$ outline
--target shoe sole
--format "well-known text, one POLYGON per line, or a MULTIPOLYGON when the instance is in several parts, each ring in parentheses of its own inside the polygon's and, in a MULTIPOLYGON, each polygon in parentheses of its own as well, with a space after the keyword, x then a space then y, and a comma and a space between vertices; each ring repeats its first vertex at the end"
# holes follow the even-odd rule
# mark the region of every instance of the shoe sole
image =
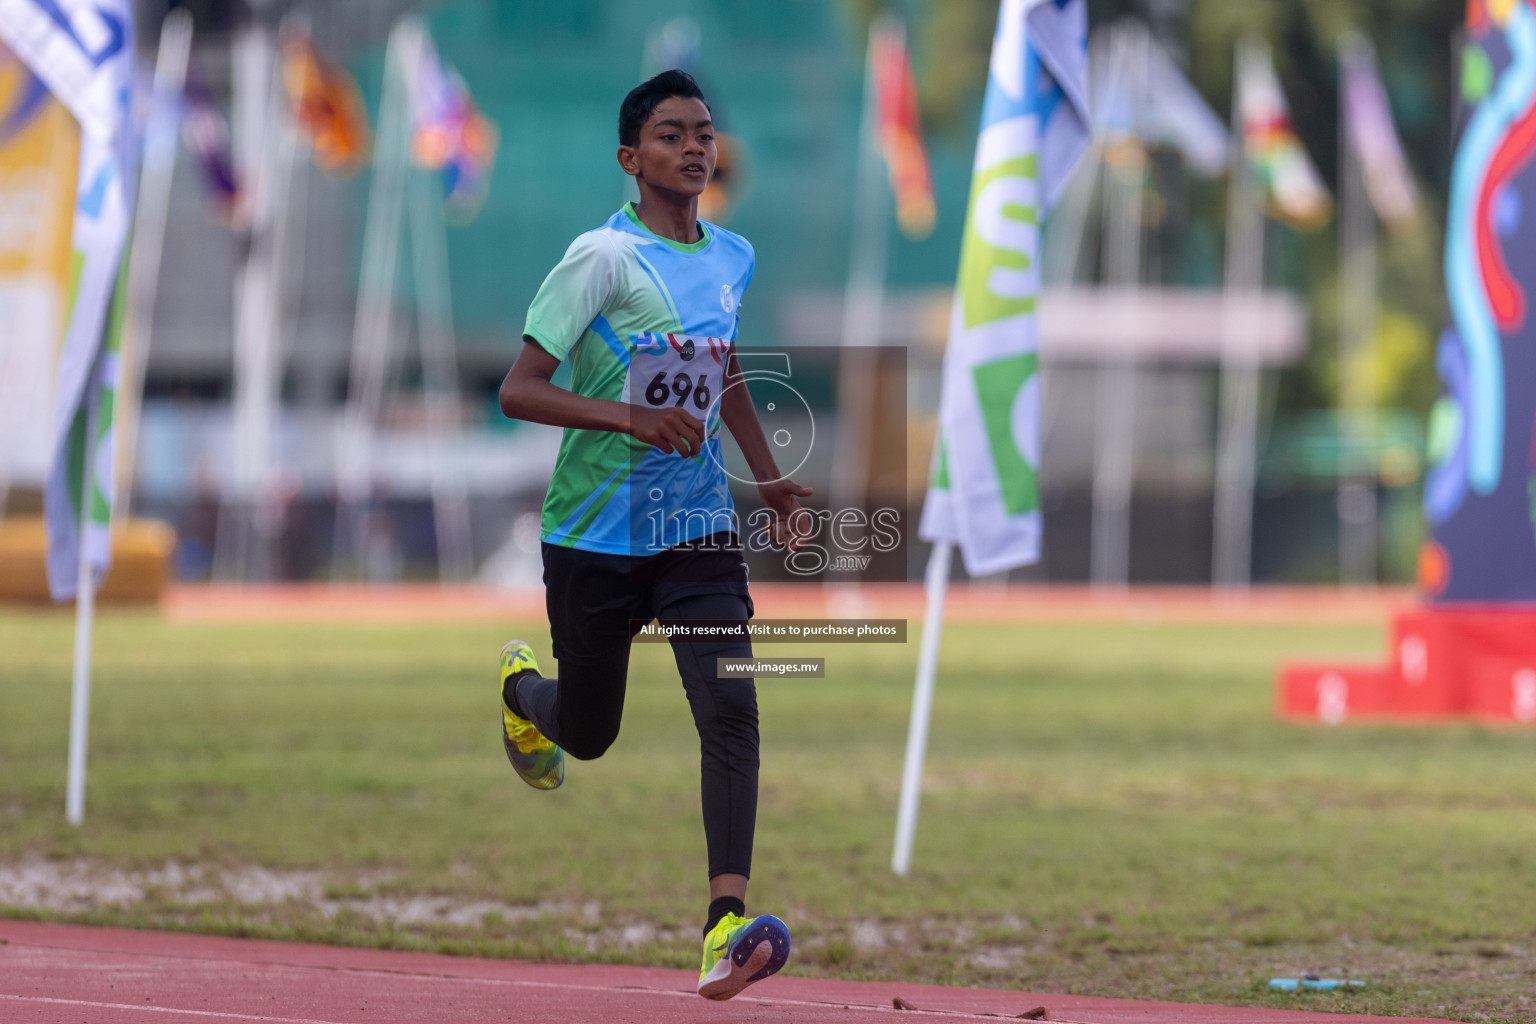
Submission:
POLYGON ((557 780, 551 784, 532 775, 532 767, 520 765, 514 753, 516 748, 512 742, 507 739, 503 729, 503 744, 509 763, 521 779, 532 788, 543 790, 552 790, 560 787, 563 783, 563 771, 557 780))
POLYGON ((765 915, 758 918, 751 928, 734 943, 730 951, 699 985, 698 993, 705 998, 718 1001, 730 999, 751 984, 777 973, 787 961, 791 946, 790 934, 784 923, 775 917, 765 915))

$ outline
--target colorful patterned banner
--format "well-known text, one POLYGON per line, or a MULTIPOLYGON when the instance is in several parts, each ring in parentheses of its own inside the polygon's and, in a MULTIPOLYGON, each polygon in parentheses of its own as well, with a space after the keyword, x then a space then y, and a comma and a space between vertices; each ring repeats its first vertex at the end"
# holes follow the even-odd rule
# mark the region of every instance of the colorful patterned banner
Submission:
POLYGON ((1435 537, 1421 556, 1421 582, 1430 596, 1441 602, 1536 602, 1536 324, 1531 323, 1529 290, 1536 281, 1536 218, 1526 214, 1536 201, 1536 14, 1528 0, 1495 3, 1471 0, 1462 63, 1462 115, 1449 196, 1445 269, 1451 321, 1439 341, 1437 361, 1445 393, 1431 414, 1430 457, 1434 465, 1426 481, 1425 512, 1435 537))

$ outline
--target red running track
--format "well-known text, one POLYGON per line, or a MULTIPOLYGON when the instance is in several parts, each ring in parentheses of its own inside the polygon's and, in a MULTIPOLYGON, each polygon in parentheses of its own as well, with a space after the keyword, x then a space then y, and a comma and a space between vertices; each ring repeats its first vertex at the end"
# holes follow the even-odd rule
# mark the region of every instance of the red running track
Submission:
POLYGON ((1191 1005, 895 983, 855 983, 778 976, 759 983, 732 1001, 714 1004, 696 996, 692 972, 622 966, 537 964, 179 934, 0 921, 0 1020, 12 1024, 226 1024, 231 1021, 276 1024, 474 1024, 511 1021, 520 1024, 673 1024, 679 1022, 773 1022, 777 1024, 875 1024, 894 1015, 907 1022, 1012 1018, 1043 1004, 1051 1020, 1092 1024, 1333 1024, 1341 1022, 1411 1024, 1409 1019, 1191 1005), (917 1012, 895 1010, 893 996, 917 1006, 917 1012))

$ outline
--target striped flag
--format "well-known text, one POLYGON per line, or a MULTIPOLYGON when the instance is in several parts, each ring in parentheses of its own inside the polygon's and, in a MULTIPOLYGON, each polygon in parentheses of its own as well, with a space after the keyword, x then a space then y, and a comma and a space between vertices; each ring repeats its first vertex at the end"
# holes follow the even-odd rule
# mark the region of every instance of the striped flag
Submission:
POLYGON ((871 52, 877 115, 876 120, 879 145, 888 168, 897 208, 897 221, 904 235, 912 239, 924 238, 931 233, 935 222, 935 203, 927 155, 923 145, 916 87, 903 27, 897 18, 879 19, 872 27, 871 52))
POLYGON ((1086 14, 1084 0, 1001 0, 990 65, 944 366, 934 472, 919 532, 922 539, 957 543, 971 575, 994 573, 1039 560, 1041 528, 1038 482, 1040 385, 1037 351, 1041 219, 1062 191, 1092 135, 1086 92, 1086 14))
POLYGON ((50 465, 45 490, 50 590, 56 601, 75 597, 81 557, 87 558, 98 584, 110 560, 111 497, 114 483, 113 408, 121 370, 116 345, 120 315, 110 316, 116 291, 121 299, 119 265, 129 228, 134 158, 129 113, 133 82, 133 12, 131 0, 0 0, 0 37, 79 121, 82 135, 72 231, 71 291, 66 331, 56 376, 50 465), (89 476, 89 503, 81 489, 89 476))
POLYGON ((1264 183, 1277 216, 1301 228, 1316 228, 1328 221, 1332 211, 1332 198, 1297 135, 1273 65, 1269 45, 1251 38, 1239 47, 1237 72, 1238 106, 1247 156, 1264 183))

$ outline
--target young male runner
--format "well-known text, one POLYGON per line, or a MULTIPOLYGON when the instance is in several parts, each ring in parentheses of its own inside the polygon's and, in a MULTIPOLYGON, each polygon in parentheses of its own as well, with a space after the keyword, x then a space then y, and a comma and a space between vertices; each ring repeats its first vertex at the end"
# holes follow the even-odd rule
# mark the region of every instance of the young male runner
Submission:
POLYGON ((620 106, 618 162, 635 179, 640 196, 597 229, 580 235, 542 285, 528 313, 522 350, 500 389, 501 407, 507 416, 566 428, 541 517, 544 581, 558 678, 542 676, 527 643, 512 640, 501 651, 503 738, 509 760, 528 785, 551 790, 564 781, 564 751, 581 760, 602 756, 619 732, 631 639, 651 619, 741 622, 742 634, 704 642, 673 640, 674 654, 700 737, 703 811, 708 854, 710 898, 698 992, 722 1000, 782 968, 791 946, 787 928, 775 916, 746 917, 745 901, 755 821, 759 759, 756 698, 753 680, 718 677, 717 659, 752 657, 744 626, 753 611, 718 437, 722 420, 742 450, 773 520, 775 541, 793 546, 797 498, 812 493, 780 475, 735 360, 739 305, 755 269, 752 247, 738 235, 697 220, 697 201, 713 171, 716 154, 710 109, 691 75, 669 70, 633 89, 620 106), (567 357, 573 365, 570 391, 552 385, 551 376, 567 357))

